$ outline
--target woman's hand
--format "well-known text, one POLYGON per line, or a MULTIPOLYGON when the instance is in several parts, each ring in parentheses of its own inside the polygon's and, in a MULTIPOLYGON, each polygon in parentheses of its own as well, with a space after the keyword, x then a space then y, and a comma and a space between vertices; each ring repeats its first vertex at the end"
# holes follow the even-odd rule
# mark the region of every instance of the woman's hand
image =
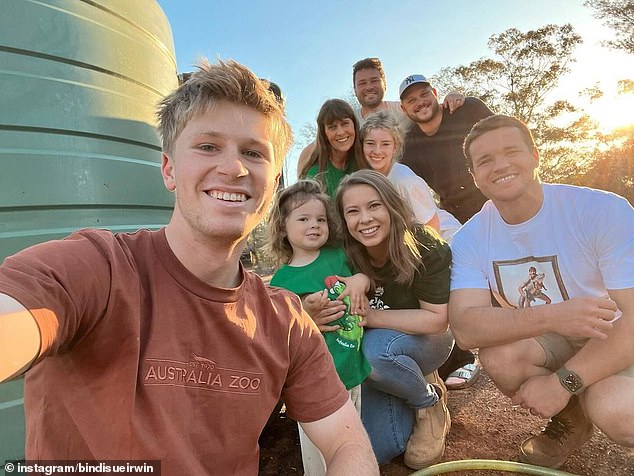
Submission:
POLYGON ((442 105, 444 109, 448 109, 451 115, 457 109, 463 106, 466 98, 463 94, 456 92, 451 92, 446 96, 442 105))
POLYGON ((323 290, 315 293, 310 294, 302 298, 302 303, 305 310, 311 317, 322 333, 326 332, 335 331, 341 327, 337 325, 327 325, 342 316, 346 309, 346 305, 342 302, 337 300, 333 301, 328 299, 327 290, 323 290))
POLYGON ((366 294, 370 287, 370 279, 364 274, 359 273, 349 277, 345 277, 337 276, 337 279, 345 284, 345 289, 338 298, 338 300, 342 300, 347 296, 349 296, 350 302, 350 314, 363 316, 369 308, 369 303, 366 294))

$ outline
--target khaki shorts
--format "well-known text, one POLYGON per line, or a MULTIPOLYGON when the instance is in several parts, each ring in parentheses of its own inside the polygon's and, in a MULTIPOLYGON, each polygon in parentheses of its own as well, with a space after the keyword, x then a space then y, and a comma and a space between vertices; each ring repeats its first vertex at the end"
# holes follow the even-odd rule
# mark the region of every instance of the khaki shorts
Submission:
MULTIPOLYGON (((554 372, 562 366, 585 345, 588 339, 582 338, 568 338, 555 333, 548 333, 541 336, 534 337, 536 341, 544 350, 546 357, 545 367, 554 372)), ((616 374, 634 378, 634 363, 631 366, 616 374)))

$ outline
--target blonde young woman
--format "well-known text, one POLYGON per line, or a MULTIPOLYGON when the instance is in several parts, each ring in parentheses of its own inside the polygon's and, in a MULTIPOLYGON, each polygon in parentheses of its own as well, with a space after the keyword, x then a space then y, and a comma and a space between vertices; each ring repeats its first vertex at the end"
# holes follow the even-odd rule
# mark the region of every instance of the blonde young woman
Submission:
POLYGON ((403 145, 402 137, 397 120, 393 115, 386 111, 379 111, 368 116, 360 130, 360 138, 365 159, 370 168, 386 176, 411 206, 418 221, 437 230, 445 241, 450 242, 454 234, 461 226, 458 220, 449 213, 437 207, 430 188, 424 180, 413 172, 410 168, 398 162, 402 153, 403 145))

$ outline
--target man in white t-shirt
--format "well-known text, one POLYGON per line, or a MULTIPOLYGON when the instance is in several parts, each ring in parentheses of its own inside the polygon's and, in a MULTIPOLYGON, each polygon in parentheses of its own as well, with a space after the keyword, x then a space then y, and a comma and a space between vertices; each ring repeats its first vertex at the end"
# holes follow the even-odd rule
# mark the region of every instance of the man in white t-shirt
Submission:
POLYGON ((477 122, 465 140, 464 152, 476 184, 489 200, 480 211, 459 230, 452 242, 453 263, 449 318, 457 343, 464 348, 480 348, 480 361, 499 389, 517 405, 550 420, 542 433, 522 442, 521 461, 548 467, 561 467, 569 454, 590 438, 595 424, 612 440, 627 447, 634 447, 634 280, 634 210, 625 199, 609 192, 565 185, 541 183, 538 175, 539 155, 530 132, 522 122, 510 116, 494 115, 477 122), (542 276, 540 286, 548 290, 548 297, 522 307, 520 291, 533 267, 535 276, 542 276))
MULTIPOLYGON (((400 101, 385 101, 384 97, 386 90, 386 79, 382 64, 379 58, 366 58, 356 62, 353 66, 353 84, 355 95, 361 107, 353 109, 360 126, 370 113, 384 110, 391 112, 397 119, 404 133, 411 122, 402 110, 400 101)), ((452 92, 446 96, 442 106, 449 110, 450 114, 464 104, 465 96, 459 93, 452 92)), ((303 170, 303 165, 310 157, 315 148, 314 140, 304 148, 299 155, 297 171, 303 170)))

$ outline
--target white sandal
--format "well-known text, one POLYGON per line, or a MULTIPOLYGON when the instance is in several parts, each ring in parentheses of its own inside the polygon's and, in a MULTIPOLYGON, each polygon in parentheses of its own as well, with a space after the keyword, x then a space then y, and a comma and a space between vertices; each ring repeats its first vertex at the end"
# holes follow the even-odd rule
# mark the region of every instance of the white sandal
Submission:
POLYGON ((481 368, 477 362, 467 364, 457 369, 449 375, 445 381, 445 384, 448 389, 462 389, 467 388, 474 384, 479 377, 481 368), (452 380, 453 379, 461 379, 457 382, 452 380))

